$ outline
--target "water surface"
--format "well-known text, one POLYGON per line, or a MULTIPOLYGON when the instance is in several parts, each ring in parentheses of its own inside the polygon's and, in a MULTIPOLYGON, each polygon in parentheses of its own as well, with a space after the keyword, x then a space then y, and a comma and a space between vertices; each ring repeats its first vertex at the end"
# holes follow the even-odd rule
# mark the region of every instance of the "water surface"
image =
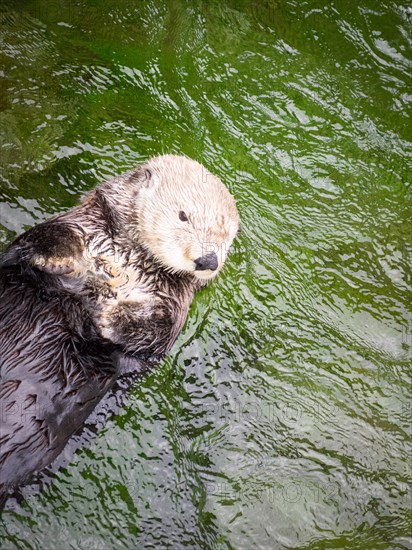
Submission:
POLYGON ((84 191, 156 154, 172 152, 193 157, 222 179, 237 198, 243 229, 220 281, 198 294, 187 323, 167 361, 134 388, 127 407, 100 432, 42 492, 4 513, 0 529, 5 549, 155 548, 278 549, 301 548, 401 549, 412 547, 411 534, 411 361, 412 357, 411 276, 411 34, 412 10, 406 2, 346 0, 323 5, 314 1, 198 1, 62 0, 4 1, 0 10, 3 32, 1 114, 0 243, 2 247, 25 229, 76 204, 84 191))

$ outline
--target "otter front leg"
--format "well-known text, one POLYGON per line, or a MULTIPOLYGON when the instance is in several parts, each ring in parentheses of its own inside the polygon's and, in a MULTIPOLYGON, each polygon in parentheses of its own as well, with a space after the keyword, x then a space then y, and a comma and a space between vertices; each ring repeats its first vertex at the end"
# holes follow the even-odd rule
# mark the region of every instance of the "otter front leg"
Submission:
POLYGON ((9 267, 15 265, 26 265, 53 275, 61 275, 73 273, 78 267, 78 262, 82 257, 85 247, 82 237, 70 227, 62 223, 55 221, 41 224, 28 231, 15 241, 2 257, 1 263, 3 267, 9 267))
POLYGON ((115 303, 106 303, 102 308, 96 319, 98 327, 103 337, 122 347, 125 352, 135 355, 162 355, 169 350, 174 341, 176 333, 176 320, 169 307, 160 301, 152 300, 148 303, 125 302, 115 303))

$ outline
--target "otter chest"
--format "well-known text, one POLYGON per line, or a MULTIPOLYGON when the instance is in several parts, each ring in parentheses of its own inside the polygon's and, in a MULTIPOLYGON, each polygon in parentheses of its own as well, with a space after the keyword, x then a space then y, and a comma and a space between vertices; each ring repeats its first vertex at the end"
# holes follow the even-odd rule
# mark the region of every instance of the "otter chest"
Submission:
POLYGON ((138 262, 129 260, 119 254, 109 255, 99 255, 94 258, 95 273, 101 282, 108 286, 114 297, 120 302, 138 302, 153 297, 155 294, 152 281, 143 271, 138 262))

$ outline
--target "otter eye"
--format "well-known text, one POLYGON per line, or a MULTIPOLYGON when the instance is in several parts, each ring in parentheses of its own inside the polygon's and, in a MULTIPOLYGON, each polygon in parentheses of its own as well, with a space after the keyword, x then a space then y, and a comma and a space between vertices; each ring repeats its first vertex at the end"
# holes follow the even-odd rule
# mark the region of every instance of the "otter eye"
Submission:
POLYGON ((185 212, 184 211, 180 211, 179 214, 179 219, 184 222, 187 222, 188 220, 188 218, 185 212))

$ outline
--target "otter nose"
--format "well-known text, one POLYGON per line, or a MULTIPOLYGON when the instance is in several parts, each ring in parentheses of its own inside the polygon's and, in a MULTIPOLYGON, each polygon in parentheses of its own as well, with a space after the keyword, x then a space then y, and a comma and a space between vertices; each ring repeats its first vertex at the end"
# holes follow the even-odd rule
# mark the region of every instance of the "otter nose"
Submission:
POLYGON ((217 269, 218 265, 218 259, 215 251, 204 256, 197 258, 194 262, 196 266, 195 270, 202 271, 206 270, 210 270, 213 271, 217 269))

